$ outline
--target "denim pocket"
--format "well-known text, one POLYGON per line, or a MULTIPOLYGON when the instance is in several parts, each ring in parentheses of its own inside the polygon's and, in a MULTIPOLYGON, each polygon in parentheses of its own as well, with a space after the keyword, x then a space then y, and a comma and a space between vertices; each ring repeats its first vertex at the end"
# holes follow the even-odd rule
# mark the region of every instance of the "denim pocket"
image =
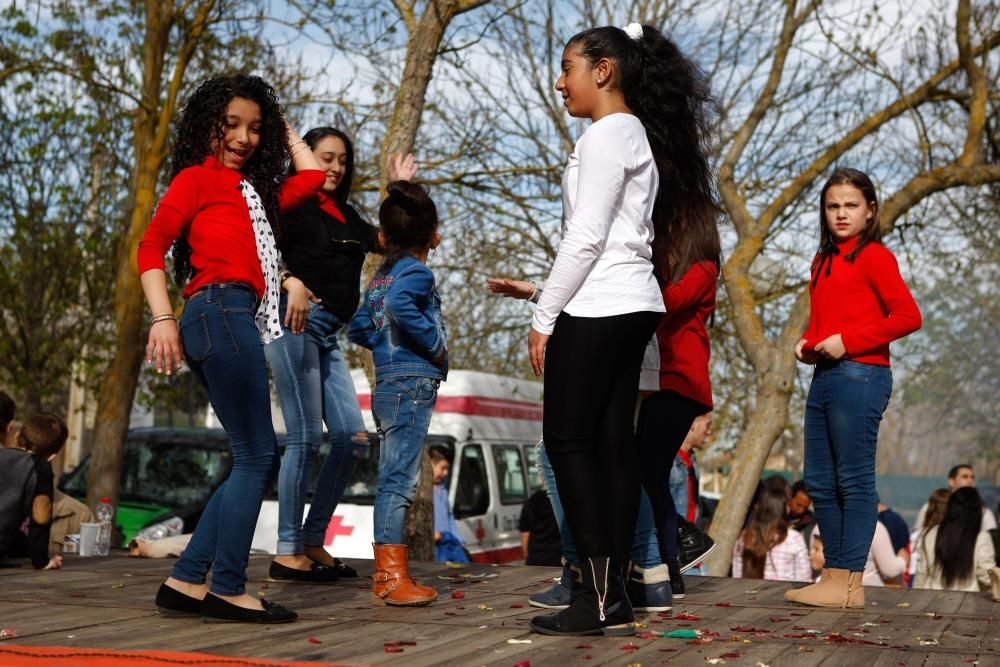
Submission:
POLYGON ((182 319, 180 330, 183 348, 186 356, 195 361, 204 361, 212 350, 212 343, 207 320, 207 316, 203 313, 191 317, 182 319))
POLYGON ((871 365, 858 362, 848 361, 842 361, 839 366, 839 370, 842 376, 846 379, 857 382, 870 383, 873 369, 878 368, 871 365))
POLYGON ((414 401, 417 403, 430 403, 436 400, 437 393, 440 382, 437 380, 429 378, 418 378, 415 384, 415 392, 414 401))
POLYGON ((391 393, 377 393, 372 396, 372 409, 373 415, 380 429, 385 430, 392 427, 395 423, 399 411, 400 395, 391 393))

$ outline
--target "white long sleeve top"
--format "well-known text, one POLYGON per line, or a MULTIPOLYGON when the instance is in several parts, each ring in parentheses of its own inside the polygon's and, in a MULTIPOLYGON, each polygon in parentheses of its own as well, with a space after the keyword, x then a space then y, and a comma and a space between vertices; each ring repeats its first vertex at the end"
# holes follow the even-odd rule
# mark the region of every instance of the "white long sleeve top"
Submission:
POLYGON ((644 128, 638 118, 631 114, 615 113, 595 121, 579 139, 564 171, 562 182, 563 198, 562 236, 555 260, 534 314, 532 327, 541 333, 551 335, 557 317, 563 311, 578 317, 601 317, 645 311, 664 312, 663 297, 653 273, 651 243, 653 239, 652 213, 658 185, 658 174, 644 128))

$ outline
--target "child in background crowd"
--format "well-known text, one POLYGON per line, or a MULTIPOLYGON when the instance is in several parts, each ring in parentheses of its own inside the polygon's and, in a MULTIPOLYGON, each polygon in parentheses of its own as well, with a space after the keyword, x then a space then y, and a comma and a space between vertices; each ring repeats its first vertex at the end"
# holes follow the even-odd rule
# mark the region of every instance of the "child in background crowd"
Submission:
POLYGON ((770 580, 812 582, 809 553, 803 538, 798 532, 789 528, 787 517, 787 497, 782 490, 765 488, 758 498, 757 505, 752 509, 750 523, 742 532, 733 549, 733 577, 761 578, 770 580))
MULTIPOLYGON (((59 569, 62 565, 62 556, 48 556, 52 517, 54 482, 50 461, 65 444, 68 434, 67 426, 57 417, 47 414, 39 414, 28 418, 17 433, 12 447, 0 449, 0 558, 8 557, 29 556, 35 569, 59 569)), ((9 424, 0 424, 5 430, 9 424)))
POLYGON ((452 454, 446 447, 435 445, 428 448, 428 455, 432 464, 433 497, 434 503, 434 524, 436 551, 435 559, 439 561, 469 562, 459 530, 458 526, 453 514, 449 497, 449 487, 445 482, 448 477, 452 460, 452 454))

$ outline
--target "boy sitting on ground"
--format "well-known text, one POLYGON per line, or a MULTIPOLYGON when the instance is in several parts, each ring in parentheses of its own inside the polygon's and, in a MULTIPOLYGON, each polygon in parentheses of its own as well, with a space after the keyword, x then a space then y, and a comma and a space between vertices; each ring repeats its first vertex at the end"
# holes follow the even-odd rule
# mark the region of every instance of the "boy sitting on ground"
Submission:
POLYGON ((14 438, 13 447, 0 449, 0 558, 29 556, 35 569, 59 569, 63 563, 60 555, 49 557, 49 543, 52 524, 54 481, 50 460, 65 444, 68 434, 67 426, 57 417, 47 414, 38 414, 26 420, 14 438))

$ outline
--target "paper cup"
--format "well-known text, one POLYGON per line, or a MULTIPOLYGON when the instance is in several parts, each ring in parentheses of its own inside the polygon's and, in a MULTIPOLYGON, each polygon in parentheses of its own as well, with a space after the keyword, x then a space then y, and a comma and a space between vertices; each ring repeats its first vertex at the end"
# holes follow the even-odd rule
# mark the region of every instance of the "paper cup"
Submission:
POLYGON ((69 534, 65 536, 63 552, 66 553, 77 554, 79 551, 80 536, 78 532, 77 534, 69 534))
POLYGON ((99 523, 81 523, 80 528, 79 556, 88 557, 94 556, 99 527, 99 523))

